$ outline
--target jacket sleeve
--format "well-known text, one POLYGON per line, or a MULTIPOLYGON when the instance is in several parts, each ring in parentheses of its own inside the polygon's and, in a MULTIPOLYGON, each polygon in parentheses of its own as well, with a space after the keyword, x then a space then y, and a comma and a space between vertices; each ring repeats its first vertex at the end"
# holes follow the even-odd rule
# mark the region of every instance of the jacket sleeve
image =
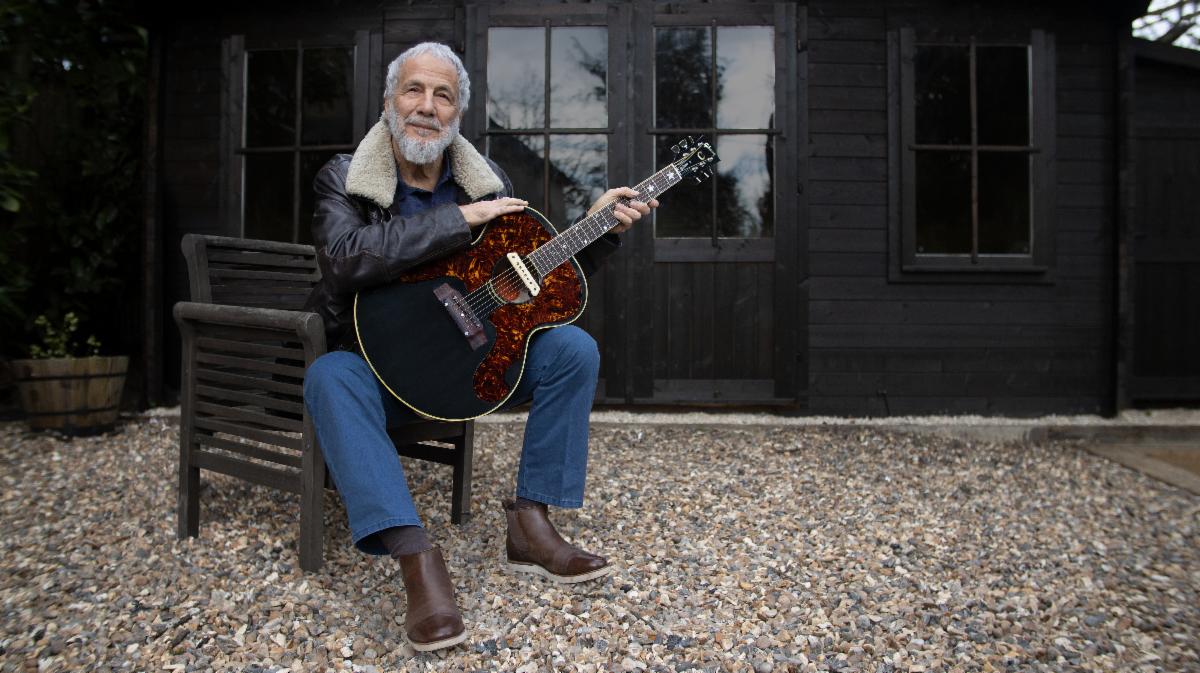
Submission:
POLYGON ((600 270, 604 261, 621 247, 621 239, 619 235, 609 231, 575 255, 586 275, 591 276, 600 270))
POLYGON ((313 225, 313 236, 322 273, 335 293, 349 293, 388 282, 407 269, 468 244, 471 239, 470 229, 457 205, 446 204, 409 216, 394 216, 388 210, 380 208, 377 216, 362 209, 346 192, 345 181, 350 159, 349 155, 339 155, 326 164, 318 173, 313 184, 316 198, 313 225))

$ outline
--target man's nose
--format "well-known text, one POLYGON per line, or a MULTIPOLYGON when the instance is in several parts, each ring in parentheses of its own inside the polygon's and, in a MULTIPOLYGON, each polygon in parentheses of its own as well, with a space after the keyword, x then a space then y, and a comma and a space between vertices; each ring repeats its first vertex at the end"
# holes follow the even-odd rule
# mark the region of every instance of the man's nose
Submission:
POLYGON ((430 116, 434 115, 435 109, 433 91, 428 91, 422 97, 418 109, 421 113, 430 116))

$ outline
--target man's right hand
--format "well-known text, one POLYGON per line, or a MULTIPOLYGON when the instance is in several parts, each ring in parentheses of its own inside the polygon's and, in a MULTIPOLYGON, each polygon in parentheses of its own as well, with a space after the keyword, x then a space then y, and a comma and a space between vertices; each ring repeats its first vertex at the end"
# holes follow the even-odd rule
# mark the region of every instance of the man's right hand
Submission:
POLYGON ((490 221, 502 215, 520 212, 529 204, 526 200, 510 197, 505 197, 500 199, 481 201, 459 206, 460 210, 469 226, 474 228, 490 221))

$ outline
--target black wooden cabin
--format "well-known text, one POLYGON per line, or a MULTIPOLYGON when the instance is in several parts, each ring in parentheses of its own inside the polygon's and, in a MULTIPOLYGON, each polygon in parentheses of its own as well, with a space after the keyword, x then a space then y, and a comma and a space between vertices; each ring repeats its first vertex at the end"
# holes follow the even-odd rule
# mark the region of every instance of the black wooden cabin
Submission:
POLYGON ((167 308, 187 293, 179 240, 187 232, 308 241, 312 174, 334 152, 349 152, 379 116, 386 64, 419 40, 444 41, 464 55, 474 89, 462 132, 506 168, 521 193, 557 222, 567 222, 608 185, 633 184, 659 167, 679 135, 702 134, 714 141, 723 160, 716 179, 668 193, 653 225, 636 227, 606 271, 591 281, 592 301, 584 321, 604 354, 599 403, 755 405, 808 414, 980 413, 987 414, 1109 413, 1130 405, 1200 401, 1200 248, 1200 220, 1186 184, 1200 184, 1200 67, 1193 52, 1131 40, 1128 25, 1147 2, 760 1, 666 2, 412 2, 371 3, 183 5, 157 36, 154 91, 160 111, 151 124, 157 209, 148 229, 149 250, 160 250, 148 301, 160 309, 146 337, 152 387, 169 389, 177 379, 178 341, 167 308))

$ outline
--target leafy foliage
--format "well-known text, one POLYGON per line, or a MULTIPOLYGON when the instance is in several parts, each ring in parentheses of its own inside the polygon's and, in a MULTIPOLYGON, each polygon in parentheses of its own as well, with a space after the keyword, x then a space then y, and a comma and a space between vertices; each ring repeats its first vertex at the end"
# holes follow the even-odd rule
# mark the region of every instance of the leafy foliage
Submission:
POLYGON ((90 335, 81 347, 74 335, 78 331, 79 321, 74 312, 67 312, 60 326, 53 325, 45 315, 39 315, 34 322, 35 327, 41 332, 41 342, 29 345, 29 357, 36 359, 79 357, 86 355, 99 355, 100 343, 94 335, 90 335))
POLYGON ((45 328, 29 318, 41 314, 48 325, 71 316, 112 343, 121 343, 133 323, 120 307, 136 307, 141 206, 141 166, 147 32, 137 25, 133 0, 8 0, 0 10, 0 64, 9 79, 0 98, 0 270, 0 343, 15 349, 45 328))

